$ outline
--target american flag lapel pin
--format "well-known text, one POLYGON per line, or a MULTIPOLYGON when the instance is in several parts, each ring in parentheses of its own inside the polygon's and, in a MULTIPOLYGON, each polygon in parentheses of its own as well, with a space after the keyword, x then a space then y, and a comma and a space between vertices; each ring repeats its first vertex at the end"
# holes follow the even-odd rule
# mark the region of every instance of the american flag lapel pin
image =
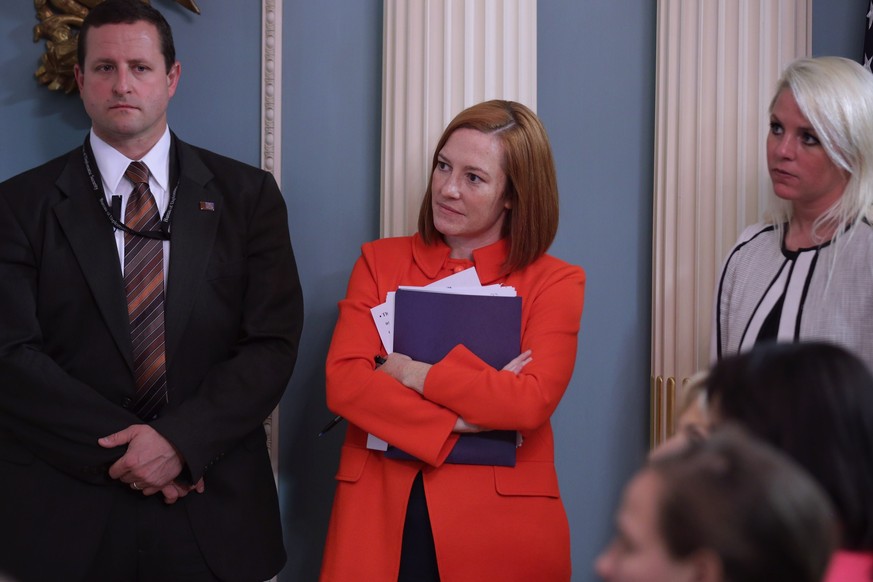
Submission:
POLYGON ((204 211, 215 212, 215 203, 211 201, 199 201, 199 210, 204 211))

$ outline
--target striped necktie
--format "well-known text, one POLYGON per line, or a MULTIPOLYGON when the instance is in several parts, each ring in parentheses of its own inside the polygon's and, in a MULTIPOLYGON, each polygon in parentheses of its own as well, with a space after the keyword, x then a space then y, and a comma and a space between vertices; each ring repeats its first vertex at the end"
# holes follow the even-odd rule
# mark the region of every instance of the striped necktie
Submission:
MULTIPOLYGON (((163 246, 162 240, 148 238, 126 232, 124 237, 125 243, 124 276, 134 360, 136 388, 133 410, 142 419, 148 421, 155 417, 167 400, 167 388, 165 358, 163 246)), ((126 206, 125 225, 135 231, 158 231, 159 215, 155 201, 150 191, 148 181, 149 170, 143 162, 132 162, 124 174, 135 185, 126 206)))

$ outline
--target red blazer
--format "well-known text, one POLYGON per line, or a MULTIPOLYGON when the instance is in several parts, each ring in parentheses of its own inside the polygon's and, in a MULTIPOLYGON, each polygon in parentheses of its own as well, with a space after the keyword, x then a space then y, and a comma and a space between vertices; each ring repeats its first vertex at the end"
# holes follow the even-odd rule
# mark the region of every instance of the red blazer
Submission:
POLYGON ((386 239, 364 245, 350 279, 346 298, 339 305, 339 315, 327 361, 327 401, 330 409, 350 421, 336 477, 338 481, 322 567, 322 581, 397 580, 404 518, 414 475, 422 471, 441 578, 445 581, 561 581, 570 579, 569 526, 560 496, 554 462, 553 437, 549 419, 563 395, 573 372, 583 300, 585 277, 583 270, 547 255, 522 270, 502 278, 500 270, 509 250, 505 240, 475 251, 473 261, 450 259, 446 244, 426 246, 417 236, 386 239), (532 349, 533 360, 517 375, 495 370, 460 345, 429 370, 423 397, 375 369, 374 354, 385 353, 369 311, 400 285, 425 285, 475 264, 482 285, 498 283, 515 287, 522 298, 522 349, 532 349), (524 437, 515 468, 443 464, 457 437, 452 430, 458 415, 471 423, 493 429, 519 430, 524 437), (410 453, 424 462, 390 460, 365 447, 369 432, 410 453))

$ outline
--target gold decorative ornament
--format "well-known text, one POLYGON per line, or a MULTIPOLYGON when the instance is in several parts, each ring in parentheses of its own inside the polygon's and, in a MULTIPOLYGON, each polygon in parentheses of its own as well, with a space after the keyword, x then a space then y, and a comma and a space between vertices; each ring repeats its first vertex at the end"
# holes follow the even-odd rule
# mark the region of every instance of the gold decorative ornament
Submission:
MULTIPOLYGON (((34 28, 33 43, 45 38, 45 51, 35 75, 39 82, 54 91, 73 92, 77 89, 73 69, 77 61, 77 45, 78 31, 89 11, 104 0, 33 0, 39 22, 34 28)), ((175 0, 178 4, 199 15, 201 10, 197 7, 195 0, 175 0)), ((150 0, 141 0, 147 4, 150 0)))

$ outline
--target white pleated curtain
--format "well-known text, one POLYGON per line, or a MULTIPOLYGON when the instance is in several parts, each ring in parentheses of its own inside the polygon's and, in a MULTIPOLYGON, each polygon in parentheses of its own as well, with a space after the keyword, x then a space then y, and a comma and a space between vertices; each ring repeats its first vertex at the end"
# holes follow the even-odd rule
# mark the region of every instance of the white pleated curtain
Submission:
POLYGON ((651 422, 652 445, 671 434, 675 420, 675 408, 684 380, 709 365, 712 310, 715 284, 722 261, 743 228, 761 219, 769 187, 764 146, 769 121, 768 106, 780 72, 791 60, 810 54, 811 0, 658 0, 657 37, 655 157, 654 185, 651 422))
POLYGON ((458 112, 475 103, 496 98, 519 101, 536 111, 536 0, 384 0, 382 185, 381 236, 409 235, 416 230, 419 206, 426 187, 433 150, 444 128, 458 112))

